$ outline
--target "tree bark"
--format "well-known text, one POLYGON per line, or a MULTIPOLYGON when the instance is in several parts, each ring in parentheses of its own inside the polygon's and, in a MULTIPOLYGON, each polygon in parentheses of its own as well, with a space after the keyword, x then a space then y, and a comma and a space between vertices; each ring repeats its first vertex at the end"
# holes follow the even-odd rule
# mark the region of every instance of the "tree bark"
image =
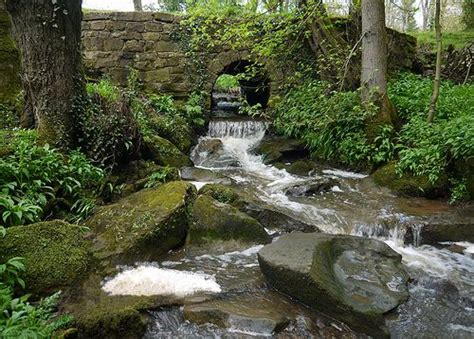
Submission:
POLYGON ((373 134, 376 126, 387 123, 393 124, 394 120, 394 110, 388 99, 387 92, 387 56, 388 52, 387 37, 385 22, 385 16, 384 1, 378 0, 362 0, 362 33, 363 37, 362 41, 361 94, 363 103, 367 105, 374 104, 378 107, 378 115, 368 122, 368 130, 369 134, 373 134))
POLYGON ((143 10, 142 5, 142 0, 133 0, 134 4, 134 7, 135 11, 141 11, 143 10))
POLYGON ((84 86, 82 70, 80 45, 82 13, 81 8, 82 0, 7 0, 6 5, 12 19, 13 27, 13 34, 21 54, 22 66, 22 84, 25 92, 26 108, 32 110, 41 142, 62 148, 72 147, 76 143, 72 110, 74 101, 76 97, 84 94, 84 86))
POLYGON ((439 95, 440 89, 441 75, 442 53, 442 34, 441 30, 440 17, 441 8, 440 0, 436 0, 435 17, 436 42, 437 44, 436 65, 435 80, 434 78, 433 90, 428 111, 428 121, 430 124, 433 120, 439 95))

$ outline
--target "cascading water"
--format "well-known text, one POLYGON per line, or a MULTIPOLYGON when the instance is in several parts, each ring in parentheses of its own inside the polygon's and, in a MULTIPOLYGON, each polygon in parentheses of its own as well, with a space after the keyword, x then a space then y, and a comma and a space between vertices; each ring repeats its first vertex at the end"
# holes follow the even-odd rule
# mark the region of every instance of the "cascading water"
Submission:
MULTIPOLYGON (((294 198, 288 197, 284 191, 285 187, 298 184, 309 179, 289 174, 283 170, 264 164, 262 157, 251 153, 264 136, 267 126, 265 122, 251 121, 215 121, 210 124, 208 135, 200 141, 218 138, 222 142, 223 156, 230 156, 235 160, 232 166, 224 168, 214 167, 210 162, 204 167, 226 174, 235 180, 242 186, 250 187, 262 201, 306 223, 317 225, 323 232, 349 234, 377 238, 384 241, 403 256, 403 262, 413 278, 417 279, 419 283, 411 285, 412 302, 401 308, 404 313, 400 317, 406 320, 390 324, 393 334, 397 336, 407 331, 416 333, 415 322, 421 320, 414 317, 415 321, 410 321, 410 314, 413 310, 434 308, 451 318, 452 322, 440 332, 440 323, 427 321, 427 327, 438 333, 460 336, 474 333, 474 327, 472 323, 474 283, 474 259, 469 253, 456 253, 426 245, 420 246, 420 229, 422 224, 394 204, 397 198, 371 184, 370 179, 366 180, 366 175, 333 169, 324 169, 319 175, 336 178, 340 184, 330 192, 318 196, 294 198), (451 309, 438 306, 444 303, 442 296, 430 287, 435 281, 448 283, 458 291, 458 307, 451 309), (412 227, 414 236, 414 245, 404 245, 404 238, 407 227, 412 227), (429 303, 424 302, 429 299, 429 303)), ((472 248, 473 244, 466 244, 467 249, 472 248)))
MULTIPOLYGON (((303 223, 316 226, 324 232, 338 234, 348 234, 381 239, 402 255, 404 264, 414 281, 410 286, 410 300, 398 309, 398 317, 388 323, 392 336, 397 338, 426 336, 443 337, 468 337, 474 334, 473 316, 474 310, 474 262, 472 254, 473 244, 463 244, 466 249, 464 253, 457 253, 427 245, 417 246, 403 244, 407 227, 416 228, 421 224, 418 215, 423 215, 432 210, 431 202, 393 197, 388 191, 376 187, 366 175, 329 168, 323 169, 309 178, 292 175, 273 166, 265 164, 261 156, 253 154, 253 150, 265 136, 268 124, 262 121, 236 121, 222 120, 210 122, 208 135, 201 138, 191 155, 197 167, 203 167, 232 178, 234 188, 254 199, 303 223), (307 196, 292 196, 287 194, 288 188, 330 178, 334 183, 333 187, 323 193, 307 196)), ((152 269, 172 278, 168 283, 172 284, 178 270, 191 279, 182 286, 184 296, 189 291, 206 291, 216 293, 220 301, 243 314, 276 312, 297 320, 281 334, 291 337, 357 337, 345 325, 315 313, 296 303, 289 302, 266 286, 259 269, 256 254, 262 245, 242 249, 241 244, 231 242, 217 243, 197 247, 189 246, 184 250, 172 252, 161 262, 138 267, 141 271, 125 271, 115 284, 109 282, 109 290, 134 289, 125 283, 132 281, 140 288, 158 286, 148 275, 152 269)), ((218 329, 212 326, 200 326, 184 321, 183 310, 179 308, 151 312, 156 324, 148 330, 146 338, 169 337, 233 337, 250 336, 265 337, 273 335, 266 327, 240 316, 226 329, 218 329)), ((278 229, 271 232, 284 232, 278 229)))

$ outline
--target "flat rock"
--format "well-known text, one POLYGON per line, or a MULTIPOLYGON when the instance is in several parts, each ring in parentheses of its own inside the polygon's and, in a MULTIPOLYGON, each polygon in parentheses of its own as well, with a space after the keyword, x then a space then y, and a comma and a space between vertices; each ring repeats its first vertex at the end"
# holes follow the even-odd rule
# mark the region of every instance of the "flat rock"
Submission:
POLYGON ((303 142, 299 140, 283 138, 281 137, 271 137, 263 140, 255 149, 257 154, 263 155, 264 163, 267 164, 272 164, 278 162, 286 163, 303 158, 309 155, 309 151, 305 147, 303 142))
POLYGON ((401 264, 401 256, 383 242, 372 239, 351 236, 320 234, 322 233, 292 233, 283 236, 277 241, 264 247, 258 254, 260 267, 268 282, 277 290, 294 298, 311 307, 346 323, 355 330, 377 337, 388 335, 383 316, 408 298, 407 282, 408 276, 401 264))
POLYGON ((121 264, 129 262, 151 260, 182 244, 186 237, 188 229, 188 219, 187 212, 197 192, 192 184, 181 181, 174 181, 152 189, 144 189, 120 200, 116 203, 102 207, 90 218, 86 221, 86 225, 95 233, 94 242, 94 251, 96 256, 101 259, 120 259, 121 264))
POLYGON ((201 182, 209 182, 221 184, 228 185, 232 184, 232 180, 226 176, 208 169, 193 167, 185 167, 180 170, 181 179, 185 180, 201 182))
POLYGON ((324 177, 314 177, 309 180, 297 183, 291 186, 286 188, 285 191, 286 195, 293 196, 309 196, 318 194, 330 191, 333 186, 338 185, 338 181, 336 179, 324 177))

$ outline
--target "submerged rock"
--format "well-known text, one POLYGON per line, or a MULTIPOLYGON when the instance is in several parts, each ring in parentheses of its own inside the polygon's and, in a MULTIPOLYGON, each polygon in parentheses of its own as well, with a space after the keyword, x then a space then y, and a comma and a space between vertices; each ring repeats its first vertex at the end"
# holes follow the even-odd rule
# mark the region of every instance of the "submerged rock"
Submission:
POLYGON ((180 170, 181 178, 184 180, 196 181, 201 182, 211 182, 221 184, 229 185, 232 183, 232 179, 226 176, 208 169, 193 167, 185 167, 180 170))
POLYGON ((86 223, 96 234, 94 241, 96 255, 100 258, 113 258, 122 259, 121 263, 150 260, 178 246, 184 242, 188 229, 187 211, 196 194, 196 190, 192 184, 180 181, 174 181, 155 188, 142 190, 118 201, 117 203, 102 207, 86 223))
POLYGON ((292 139, 288 139, 280 137, 276 137, 274 138, 269 138, 264 140, 257 146, 255 150, 258 154, 263 155, 264 163, 267 164, 272 164, 278 162, 284 163, 293 161, 299 159, 303 158, 309 155, 309 151, 305 147, 303 142, 298 140, 292 139))
POLYGON ((79 226, 57 220, 8 228, 6 235, 0 242, 0 262, 3 263, 14 257, 23 257, 27 270, 22 274, 29 292, 38 295, 45 295, 71 285, 87 271, 90 257, 89 252, 90 244, 84 237, 79 226))
POLYGON ((330 191, 333 186, 338 185, 338 181, 332 178, 322 177, 314 177, 307 181, 297 183, 292 185, 292 186, 285 189, 286 195, 295 196, 309 196, 318 194, 330 191))
POLYGON ((144 137, 144 148, 145 152, 151 160, 155 161, 157 164, 165 166, 178 167, 176 168, 191 166, 193 165, 192 161, 177 148, 174 144, 167 140, 159 136, 154 136, 144 137))
POLYGON ((384 322, 384 314, 392 310, 408 298, 407 282, 408 276, 401 264, 401 256, 384 243, 376 240, 358 237, 315 233, 292 233, 281 237, 278 241, 264 247, 258 254, 260 268, 271 285, 279 291, 288 295, 311 307, 346 323, 355 329, 373 336, 387 336, 387 331, 384 322))
POLYGON ((283 313, 275 309, 268 309, 264 308, 259 303, 259 307, 250 307, 252 300, 248 300, 246 305, 239 304, 243 301, 227 300, 223 299, 221 300, 208 301, 203 303, 185 306, 183 311, 185 319, 196 324, 201 325, 210 323, 222 328, 234 329, 245 333, 260 333, 268 335, 275 334, 285 329, 290 321, 283 313))
POLYGON ((398 194, 413 196, 420 196, 430 198, 437 198, 446 196, 448 192, 448 179, 446 175, 441 176, 435 184, 431 183, 426 176, 415 176, 405 173, 401 178, 396 172, 396 163, 390 163, 379 169, 371 175, 371 176, 378 185, 385 186, 389 188, 398 194))
POLYGON ((193 221, 190 230, 190 236, 191 242, 197 242, 216 239, 225 240, 238 240, 257 244, 268 243, 272 240, 263 227, 259 222, 235 208, 227 204, 222 203, 206 195, 201 195, 196 200, 193 207, 193 221))

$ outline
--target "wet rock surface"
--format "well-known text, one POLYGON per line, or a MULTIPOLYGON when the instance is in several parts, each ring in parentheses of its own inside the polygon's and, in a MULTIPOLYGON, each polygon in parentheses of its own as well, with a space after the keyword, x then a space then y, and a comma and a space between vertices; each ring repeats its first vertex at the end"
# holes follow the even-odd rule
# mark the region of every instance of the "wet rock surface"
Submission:
POLYGON ((180 170, 181 179, 185 180, 201 182, 209 182, 221 184, 228 185, 232 184, 232 180, 229 177, 207 169, 194 167, 185 167, 180 170))
POLYGON ((384 324, 384 314, 394 309, 408 298, 407 282, 408 276, 401 264, 401 256, 384 243, 376 240, 350 236, 331 235, 316 233, 309 234, 299 233, 284 235, 275 243, 265 246, 258 254, 260 267, 266 278, 273 287, 313 308, 321 311, 347 323, 354 329, 376 336, 388 336, 387 329, 384 324))
POLYGON ((263 155, 264 163, 267 164, 272 164, 277 162, 286 163, 303 158, 309 155, 309 151, 305 147, 302 141, 292 139, 288 139, 280 137, 272 137, 264 140, 256 147, 254 151, 258 154, 263 155))
POLYGON ((270 237, 266 232, 263 226, 256 220, 228 204, 222 203, 206 195, 201 195, 196 200, 193 206, 193 219, 190 230, 190 238, 193 243, 202 241, 219 239, 222 240, 239 240, 257 244, 270 242, 270 237))
POLYGON ((193 151, 193 157, 195 164, 200 166, 207 167, 221 167, 238 166, 238 160, 230 155, 225 153, 222 141, 218 139, 207 139, 200 142, 193 151))
POLYGON ((336 179, 324 177, 314 177, 310 180, 293 184, 285 189, 286 196, 287 195, 299 197, 304 196, 309 196, 318 194, 330 191, 332 187, 338 185, 338 181, 336 179))

